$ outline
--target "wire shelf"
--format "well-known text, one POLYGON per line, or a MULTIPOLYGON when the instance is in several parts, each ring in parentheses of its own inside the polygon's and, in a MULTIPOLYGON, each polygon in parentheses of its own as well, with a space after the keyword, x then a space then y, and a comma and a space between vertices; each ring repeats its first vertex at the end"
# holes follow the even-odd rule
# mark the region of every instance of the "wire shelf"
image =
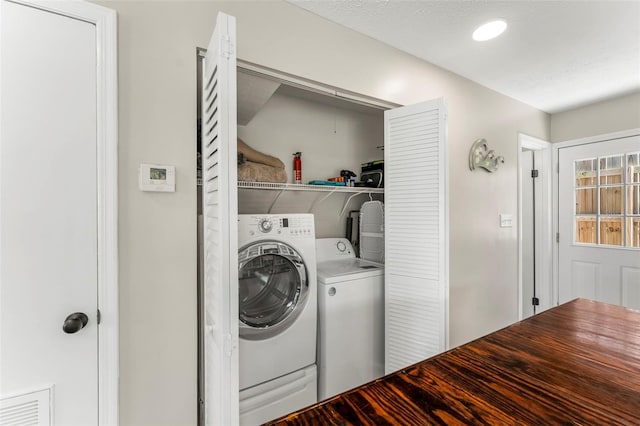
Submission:
POLYGON ((355 193, 372 194, 376 193, 383 194, 385 188, 357 187, 338 186, 299 184, 281 183, 259 182, 254 182, 238 181, 238 188, 271 190, 290 191, 326 192, 349 193, 355 193))

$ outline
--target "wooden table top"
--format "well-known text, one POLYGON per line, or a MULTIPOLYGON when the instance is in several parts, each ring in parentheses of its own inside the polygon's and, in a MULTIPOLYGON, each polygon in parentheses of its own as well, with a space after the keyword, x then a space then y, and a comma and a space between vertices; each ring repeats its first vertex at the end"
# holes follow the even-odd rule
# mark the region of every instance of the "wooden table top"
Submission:
POLYGON ((495 425, 521 424, 640 425, 640 312, 584 299, 577 299, 357 388, 269 423, 275 425, 383 425, 472 424, 495 425))

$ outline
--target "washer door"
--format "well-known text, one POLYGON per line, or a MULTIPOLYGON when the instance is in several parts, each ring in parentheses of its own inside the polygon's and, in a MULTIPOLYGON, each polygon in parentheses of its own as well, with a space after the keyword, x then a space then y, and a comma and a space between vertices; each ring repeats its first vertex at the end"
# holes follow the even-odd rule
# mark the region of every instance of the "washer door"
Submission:
POLYGON ((300 254, 287 244, 274 241, 262 241, 244 247, 239 250, 239 333, 242 338, 256 340, 269 338, 285 330, 293 323, 303 310, 309 292, 306 267, 300 254))

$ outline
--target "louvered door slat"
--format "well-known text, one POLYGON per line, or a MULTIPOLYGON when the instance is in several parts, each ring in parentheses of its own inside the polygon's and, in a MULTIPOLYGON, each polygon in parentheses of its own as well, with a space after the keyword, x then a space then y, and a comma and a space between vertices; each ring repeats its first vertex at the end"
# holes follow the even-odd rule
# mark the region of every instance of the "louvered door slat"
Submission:
POLYGON ((385 279, 385 372, 390 373, 445 350, 447 345, 448 255, 446 147, 445 108, 441 99, 385 112, 385 256, 386 260, 385 279))
POLYGON ((204 284, 204 305, 203 326, 204 338, 205 424, 210 425, 233 425, 238 423, 238 361, 237 346, 238 342, 237 255, 237 212, 236 77, 235 38, 235 19, 220 12, 204 61, 202 104, 202 123, 203 133, 201 143, 203 180, 204 284))

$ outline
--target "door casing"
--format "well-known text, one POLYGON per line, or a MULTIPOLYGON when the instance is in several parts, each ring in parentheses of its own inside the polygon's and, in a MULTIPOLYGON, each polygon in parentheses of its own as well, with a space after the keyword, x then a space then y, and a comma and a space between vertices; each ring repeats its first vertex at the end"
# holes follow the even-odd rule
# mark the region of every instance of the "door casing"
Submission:
POLYGON ((117 425, 119 421, 119 332, 118 289, 118 256, 117 139, 118 131, 117 108, 117 18, 114 10, 83 1, 54 2, 38 0, 2 0, 31 7, 93 24, 96 30, 97 123, 97 178, 98 246, 97 250, 98 276, 98 307, 101 318, 98 336, 98 420, 100 425, 117 425))
MULTIPOLYGON (((552 281, 550 272, 552 261, 552 212, 551 207, 552 185, 552 174, 551 143, 520 133, 518 137, 518 159, 523 148, 541 152, 542 163, 536 166, 540 174, 536 181, 536 185, 541 185, 540 203, 536 204, 536 224, 541 225, 536 227, 534 238, 536 242, 536 295, 540 300, 540 304, 536 310, 536 314, 557 304, 553 298, 552 281)), ((523 216, 522 185, 526 177, 522 175, 521 167, 518 163, 518 293, 518 313, 519 319, 523 319, 523 303, 522 299, 523 289, 523 249, 522 245, 523 235, 522 223, 523 216)))

